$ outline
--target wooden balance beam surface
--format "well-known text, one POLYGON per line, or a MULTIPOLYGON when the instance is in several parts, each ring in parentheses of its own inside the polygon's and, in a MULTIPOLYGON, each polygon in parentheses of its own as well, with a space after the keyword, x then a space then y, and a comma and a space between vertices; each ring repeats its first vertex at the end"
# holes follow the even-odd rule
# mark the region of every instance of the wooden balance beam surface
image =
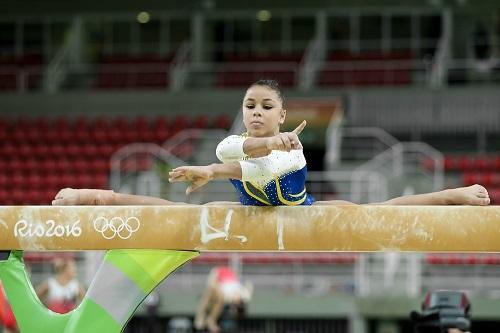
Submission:
POLYGON ((0 206, 0 250, 17 249, 36 251, 49 250, 91 250, 140 248, 209 251, 406 251, 431 252, 500 252, 500 206, 481 207, 459 206, 317 206, 284 207, 216 206, 181 205, 173 206, 0 206))

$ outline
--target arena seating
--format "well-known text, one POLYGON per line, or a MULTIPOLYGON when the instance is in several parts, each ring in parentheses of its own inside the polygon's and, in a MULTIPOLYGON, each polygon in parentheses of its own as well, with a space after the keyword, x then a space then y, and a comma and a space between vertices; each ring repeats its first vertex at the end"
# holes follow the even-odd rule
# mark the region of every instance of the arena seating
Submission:
MULTIPOLYGON (((46 117, 33 120, 21 118, 14 121, 0 120, 0 131, 2 138, 0 145, 0 202, 5 205, 24 204, 49 204, 59 189, 64 187, 87 188, 108 188, 109 160, 114 151, 125 145, 134 142, 154 142, 160 144, 179 131, 190 127, 205 128, 229 128, 231 121, 226 115, 211 117, 201 116, 190 118, 181 115, 172 118, 162 117, 151 119, 140 117, 129 120, 123 117, 109 118, 101 117, 93 119, 83 118, 72 120, 63 117, 52 121, 46 117)), ((183 153, 190 153, 193 149, 184 149, 183 153)))
POLYGON ((411 69, 410 64, 412 56, 410 51, 400 51, 398 52, 381 53, 375 52, 364 52, 356 54, 345 52, 333 52, 328 55, 325 66, 319 75, 318 86, 344 86, 397 85, 407 85, 411 83, 411 69), (352 68, 348 70, 341 67, 352 68))
POLYGON ((33 54, 31 55, 25 55, 21 57, 0 57, 0 91, 14 91, 22 88, 28 90, 40 88, 41 84, 42 62, 42 55, 33 54))
POLYGON ((299 53, 281 54, 255 55, 228 55, 221 66, 221 70, 217 72, 216 85, 220 87, 244 87, 248 86, 249 82, 254 82, 259 79, 267 77, 271 77, 279 81, 282 86, 289 87, 296 85, 296 75, 303 53, 299 53))
POLYGON ((97 76, 96 87, 100 89, 140 89, 163 88, 167 88, 169 84, 169 67, 172 60, 172 56, 146 55, 141 56, 121 55, 107 56, 102 58, 98 66, 98 72, 97 76))
MULTIPOLYGON (((444 160, 444 169, 445 173, 459 175, 462 177, 462 185, 467 186, 475 184, 480 184, 486 187, 490 195, 492 205, 493 204, 500 204, 500 155, 487 155, 465 154, 460 154, 458 155, 445 155, 444 160)), ((432 160, 425 160, 423 163, 423 167, 430 170, 434 167, 432 160)))
POLYGON ((434 254, 428 254, 426 257, 426 263, 430 265, 500 265, 500 254, 494 253, 436 253, 434 254))

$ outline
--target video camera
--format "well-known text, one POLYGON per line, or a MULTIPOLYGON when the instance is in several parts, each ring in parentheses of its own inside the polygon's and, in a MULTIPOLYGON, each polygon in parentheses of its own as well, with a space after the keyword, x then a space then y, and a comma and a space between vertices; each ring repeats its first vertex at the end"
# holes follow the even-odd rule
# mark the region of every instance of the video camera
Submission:
POLYGON ((469 314, 470 308, 470 303, 465 293, 452 291, 436 291, 438 292, 427 293, 424 301, 422 305, 422 313, 414 311, 410 312, 410 318, 414 323, 415 333, 447 333, 449 328, 457 328, 464 332, 469 331, 471 323, 469 314))

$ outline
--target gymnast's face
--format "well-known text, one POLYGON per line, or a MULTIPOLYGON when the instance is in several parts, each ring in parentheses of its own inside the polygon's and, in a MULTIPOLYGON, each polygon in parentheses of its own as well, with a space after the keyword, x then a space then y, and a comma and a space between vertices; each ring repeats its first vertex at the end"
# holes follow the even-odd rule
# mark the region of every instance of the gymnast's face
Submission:
POLYGON ((279 133, 279 129, 285 120, 286 112, 283 108, 282 101, 275 91, 266 86, 254 85, 248 89, 243 100, 243 121, 249 136, 254 137, 268 137, 273 136, 279 133))

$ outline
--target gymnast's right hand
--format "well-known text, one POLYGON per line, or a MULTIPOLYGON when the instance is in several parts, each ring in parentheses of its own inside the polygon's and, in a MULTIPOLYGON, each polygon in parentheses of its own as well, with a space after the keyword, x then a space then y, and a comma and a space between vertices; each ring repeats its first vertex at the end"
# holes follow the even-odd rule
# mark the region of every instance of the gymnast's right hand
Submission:
POLYGON ((298 137, 303 130, 307 124, 305 120, 296 127, 293 131, 280 133, 267 139, 267 149, 272 150, 286 151, 288 152, 292 150, 298 150, 303 149, 302 145, 298 137))
POLYGON ((62 206, 73 205, 109 205, 113 204, 114 200, 114 192, 110 190, 90 189, 82 189, 64 188, 57 193, 52 203, 53 206, 57 206, 62 205, 62 206))

